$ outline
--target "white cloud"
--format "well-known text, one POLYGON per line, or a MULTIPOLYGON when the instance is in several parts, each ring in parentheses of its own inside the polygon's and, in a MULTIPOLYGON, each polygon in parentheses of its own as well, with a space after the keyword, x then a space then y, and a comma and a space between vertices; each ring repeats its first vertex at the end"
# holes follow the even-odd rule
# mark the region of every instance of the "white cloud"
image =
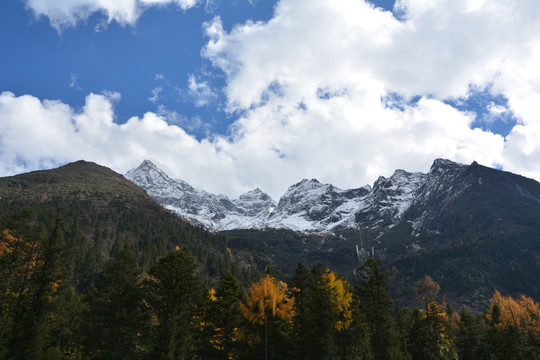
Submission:
POLYGON ((197 107, 205 106, 209 104, 217 98, 217 95, 210 85, 207 81, 202 81, 198 82, 194 75, 190 75, 188 79, 188 92, 197 107))
MULTIPOLYGON (((206 177, 219 178, 225 171, 228 177, 232 175, 226 156, 217 152, 215 145, 206 140, 198 141, 178 126, 168 124, 163 117, 153 113, 146 113, 142 118, 133 117, 123 124, 119 124, 114 121, 114 108, 112 100, 109 96, 98 94, 87 95, 85 104, 79 112, 59 101, 41 100, 29 95, 17 96, 9 92, 2 92, 0 96, 0 143, 2 147, 0 154, 0 174, 4 176, 37 169, 53 167, 68 162, 83 159, 103 164, 123 173, 135 166, 143 159, 151 158, 175 175, 181 173, 186 179, 195 183, 206 177)), ((214 187, 203 181, 199 184, 218 191, 219 187, 214 187)), ((232 184, 233 189, 239 184, 232 184)))
POLYGON ((203 132, 209 135, 211 128, 210 124, 204 123, 202 119, 198 116, 196 116, 189 118, 181 114, 176 111, 168 109, 163 105, 159 105, 157 110, 157 114, 161 117, 165 119, 167 123, 178 126, 185 130, 189 133, 196 133, 203 132))
POLYGON ((77 83, 79 75, 78 73, 71 73, 70 76, 70 82, 69 86, 78 90, 82 90, 81 89, 77 83))
POLYGON ((148 100, 154 104, 156 104, 158 100, 160 94, 163 90, 163 88, 159 86, 151 90, 152 94, 152 95, 148 100))
POLYGON ((111 102, 119 102, 121 99, 121 95, 119 92, 106 90, 102 90, 101 93, 101 94, 105 96, 105 98, 111 102))
MULTIPOLYGON (((218 17, 204 26, 209 41, 202 53, 226 74, 228 109, 245 115, 236 125, 236 143, 259 140, 258 144, 272 144, 300 167, 293 172, 308 178, 311 174, 344 186, 353 186, 380 174, 388 174, 396 167, 426 171, 434 157, 444 157, 467 163, 476 160, 486 165, 504 165, 505 169, 525 173, 540 161, 534 149, 540 149, 540 136, 525 136, 540 120, 540 74, 537 67, 540 62, 540 2, 533 1, 399 0, 395 6, 400 18, 360 0, 281 0, 276 7, 274 16, 269 22, 245 23, 225 32, 218 17), (468 97, 470 88, 489 88, 508 99, 508 110, 527 126, 516 129, 506 140, 493 133, 470 128, 473 114, 460 112, 442 103, 446 99, 468 97), (403 110, 384 108, 388 104, 380 99, 394 93, 405 100, 400 105, 403 110), (410 103, 406 100, 419 96, 421 101, 410 103)), ((529 173, 540 179, 540 171, 529 173)))
POLYGON ((101 13, 105 15, 107 24, 114 21, 122 25, 134 25, 139 17, 148 7, 174 5, 182 10, 186 10, 196 5, 201 0, 25 0, 27 8, 32 10, 36 17, 47 16, 52 26, 60 32, 66 28, 76 26, 79 22, 84 21, 94 13, 101 13))

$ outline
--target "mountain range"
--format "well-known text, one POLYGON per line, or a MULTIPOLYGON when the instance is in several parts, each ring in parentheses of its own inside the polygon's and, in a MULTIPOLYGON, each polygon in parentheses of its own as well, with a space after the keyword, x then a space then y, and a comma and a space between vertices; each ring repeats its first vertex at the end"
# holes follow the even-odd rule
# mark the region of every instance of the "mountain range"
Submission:
POLYGON ((181 180, 173 180, 148 160, 124 175, 166 208, 207 229, 220 232, 230 239, 229 246, 233 249, 247 250, 257 254, 286 278, 291 276, 298 260, 311 265, 320 260, 353 281, 355 268, 366 257, 378 257, 386 267, 398 302, 405 303, 413 298, 414 283, 428 273, 445 289, 447 300, 456 305, 479 309, 485 306, 496 288, 515 295, 523 293, 534 298, 540 297, 540 187, 537 181, 515 174, 483 166, 475 162, 467 165, 437 158, 427 173, 396 170, 390 178, 380 177, 372 184, 346 190, 311 179, 292 185, 277 202, 258 188, 233 199, 199 190, 181 180))
POLYGON ((495 289, 514 296, 523 294, 540 300, 540 184, 534 180, 474 163, 465 165, 438 158, 427 173, 413 173, 398 169, 390 178, 379 177, 373 185, 346 190, 314 180, 304 180, 291 186, 277 202, 258 188, 235 199, 198 190, 185 182, 172 179, 147 160, 124 176, 97 164, 80 161, 54 169, 0 178, 0 226, 3 230, 20 210, 31 208, 37 222, 48 228, 53 226, 57 209, 63 208, 65 245, 74 252, 73 270, 78 289, 85 291, 96 274, 100 272, 109 257, 122 243, 129 242, 137 252, 141 265, 146 266, 178 246, 187 246, 199 263, 200 271, 212 282, 230 269, 243 282, 248 284, 269 267, 283 280, 289 282, 299 261, 311 266, 319 261, 345 276, 354 284, 356 267, 368 257, 377 257, 388 274, 393 296, 398 304, 413 305, 415 283, 427 273, 439 283, 447 301, 456 307, 466 306, 471 310, 485 308, 495 289))
MULTIPOLYGON (((428 174, 407 172, 399 169, 389 178, 379 177, 373 186, 366 185, 355 189, 343 190, 331 184, 323 184, 315 179, 305 179, 289 187, 277 202, 258 188, 241 195, 238 199, 230 199, 223 195, 216 195, 197 189, 181 180, 174 180, 147 159, 138 166, 124 175, 143 189, 159 203, 183 217, 214 231, 241 229, 259 229, 270 228, 319 233, 325 233, 343 229, 363 227, 383 230, 400 222, 405 212, 419 200, 423 199, 432 191, 432 187, 441 185, 449 177, 460 175, 467 167, 447 160, 437 159, 428 174)), ((415 220, 416 231, 420 231, 425 217, 424 213, 415 220)))
POLYGON ((459 200, 474 191, 493 192, 494 199, 504 197, 510 202, 526 203, 534 207, 540 204, 540 186, 536 181, 513 174, 484 167, 476 163, 465 165, 442 159, 436 159, 428 173, 411 172, 396 170, 390 178, 379 177, 372 186, 367 185, 353 189, 344 190, 329 184, 323 184, 315 179, 305 179, 289 187, 277 202, 258 188, 241 195, 238 199, 230 199, 223 195, 217 195, 197 189, 181 180, 174 180, 147 159, 124 176, 138 185, 159 203, 183 217, 212 231, 247 229, 281 229, 322 234, 329 233, 339 233, 349 229, 364 229, 380 237, 399 224, 409 224, 411 237, 418 237, 422 235, 435 236, 441 233, 448 224, 448 217, 459 200))

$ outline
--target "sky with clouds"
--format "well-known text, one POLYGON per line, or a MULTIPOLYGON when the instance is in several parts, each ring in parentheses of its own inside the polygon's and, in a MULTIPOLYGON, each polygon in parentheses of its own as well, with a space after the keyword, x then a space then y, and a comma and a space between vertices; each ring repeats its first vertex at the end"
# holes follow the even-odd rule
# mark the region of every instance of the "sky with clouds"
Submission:
POLYGON ((198 188, 234 197, 258 186, 277 200, 288 186, 307 177, 347 189, 370 184, 380 175, 390 176, 396 168, 426 172, 435 158, 445 158, 466 164, 474 161, 540 180, 540 1, 534 0, 279 0, 5 0, 0 5, 0 176, 56 167, 80 159, 97 162, 123 174, 147 158, 176 178, 183 179, 198 188))

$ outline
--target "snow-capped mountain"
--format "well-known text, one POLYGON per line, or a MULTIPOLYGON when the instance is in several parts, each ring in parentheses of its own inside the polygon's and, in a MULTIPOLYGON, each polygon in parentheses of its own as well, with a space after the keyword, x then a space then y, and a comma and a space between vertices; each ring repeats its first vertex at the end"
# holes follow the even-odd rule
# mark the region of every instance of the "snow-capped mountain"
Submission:
POLYGON ((360 227, 384 231, 390 229, 403 220, 406 213, 411 207, 418 208, 420 204, 435 203, 437 211, 423 207, 423 211, 417 211, 413 217, 408 216, 407 221, 412 224, 413 232, 422 232, 429 223, 429 219, 441 213, 448 204, 466 188, 468 184, 463 184, 457 189, 455 181, 468 166, 437 158, 433 164, 429 173, 413 173, 398 169, 390 178, 379 177, 372 187, 368 185, 356 189, 342 190, 330 184, 323 184, 316 180, 304 180, 291 186, 280 199, 277 205, 269 196, 259 189, 255 189, 232 200, 225 196, 212 194, 202 190, 198 190, 181 180, 173 180, 148 160, 143 161, 141 165, 125 174, 127 178, 145 190, 148 194, 165 207, 188 219, 215 231, 239 229, 284 228, 299 231, 325 233, 343 229, 360 227))
POLYGON ((225 196, 212 194, 205 191, 196 189, 182 180, 174 180, 148 160, 144 160, 138 167, 128 172, 125 176, 134 183, 144 189, 149 195, 166 208, 193 222, 198 223, 211 230, 221 230, 258 228, 263 227, 272 210, 275 206, 275 202, 266 194, 258 188, 241 195, 238 199, 232 200, 225 196))

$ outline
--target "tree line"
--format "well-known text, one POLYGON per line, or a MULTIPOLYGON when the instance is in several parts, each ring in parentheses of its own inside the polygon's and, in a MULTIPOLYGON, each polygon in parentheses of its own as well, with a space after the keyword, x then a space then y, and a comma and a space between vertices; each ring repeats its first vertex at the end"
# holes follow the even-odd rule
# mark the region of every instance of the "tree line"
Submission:
POLYGON ((135 250, 127 243, 114 247, 102 271, 94 277, 87 291, 78 291, 70 260, 74 252, 65 245, 60 215, 49 232, 26 213, 21 211, 0 234, 0 359, 334 359, 540 359, 540 305, 526 296, 515 298, 496 292, 482 315, 472 315, 465 308, 457 312, 438 298, 440 286, 427 275, 415 286, 420 308, 412 309, 394 306, 389 290, 386 272, 382 270, 377 260, 369 259, 357 269, 358 285, 353 287, 344 277, 319 263, 310 268, 300 262, 289 285, 277 279, 270 270, 245 290, 229 271, 212 287, 207 286, 192 255, 183 247, 178 247, 146 268, 140 266, 135 250))

